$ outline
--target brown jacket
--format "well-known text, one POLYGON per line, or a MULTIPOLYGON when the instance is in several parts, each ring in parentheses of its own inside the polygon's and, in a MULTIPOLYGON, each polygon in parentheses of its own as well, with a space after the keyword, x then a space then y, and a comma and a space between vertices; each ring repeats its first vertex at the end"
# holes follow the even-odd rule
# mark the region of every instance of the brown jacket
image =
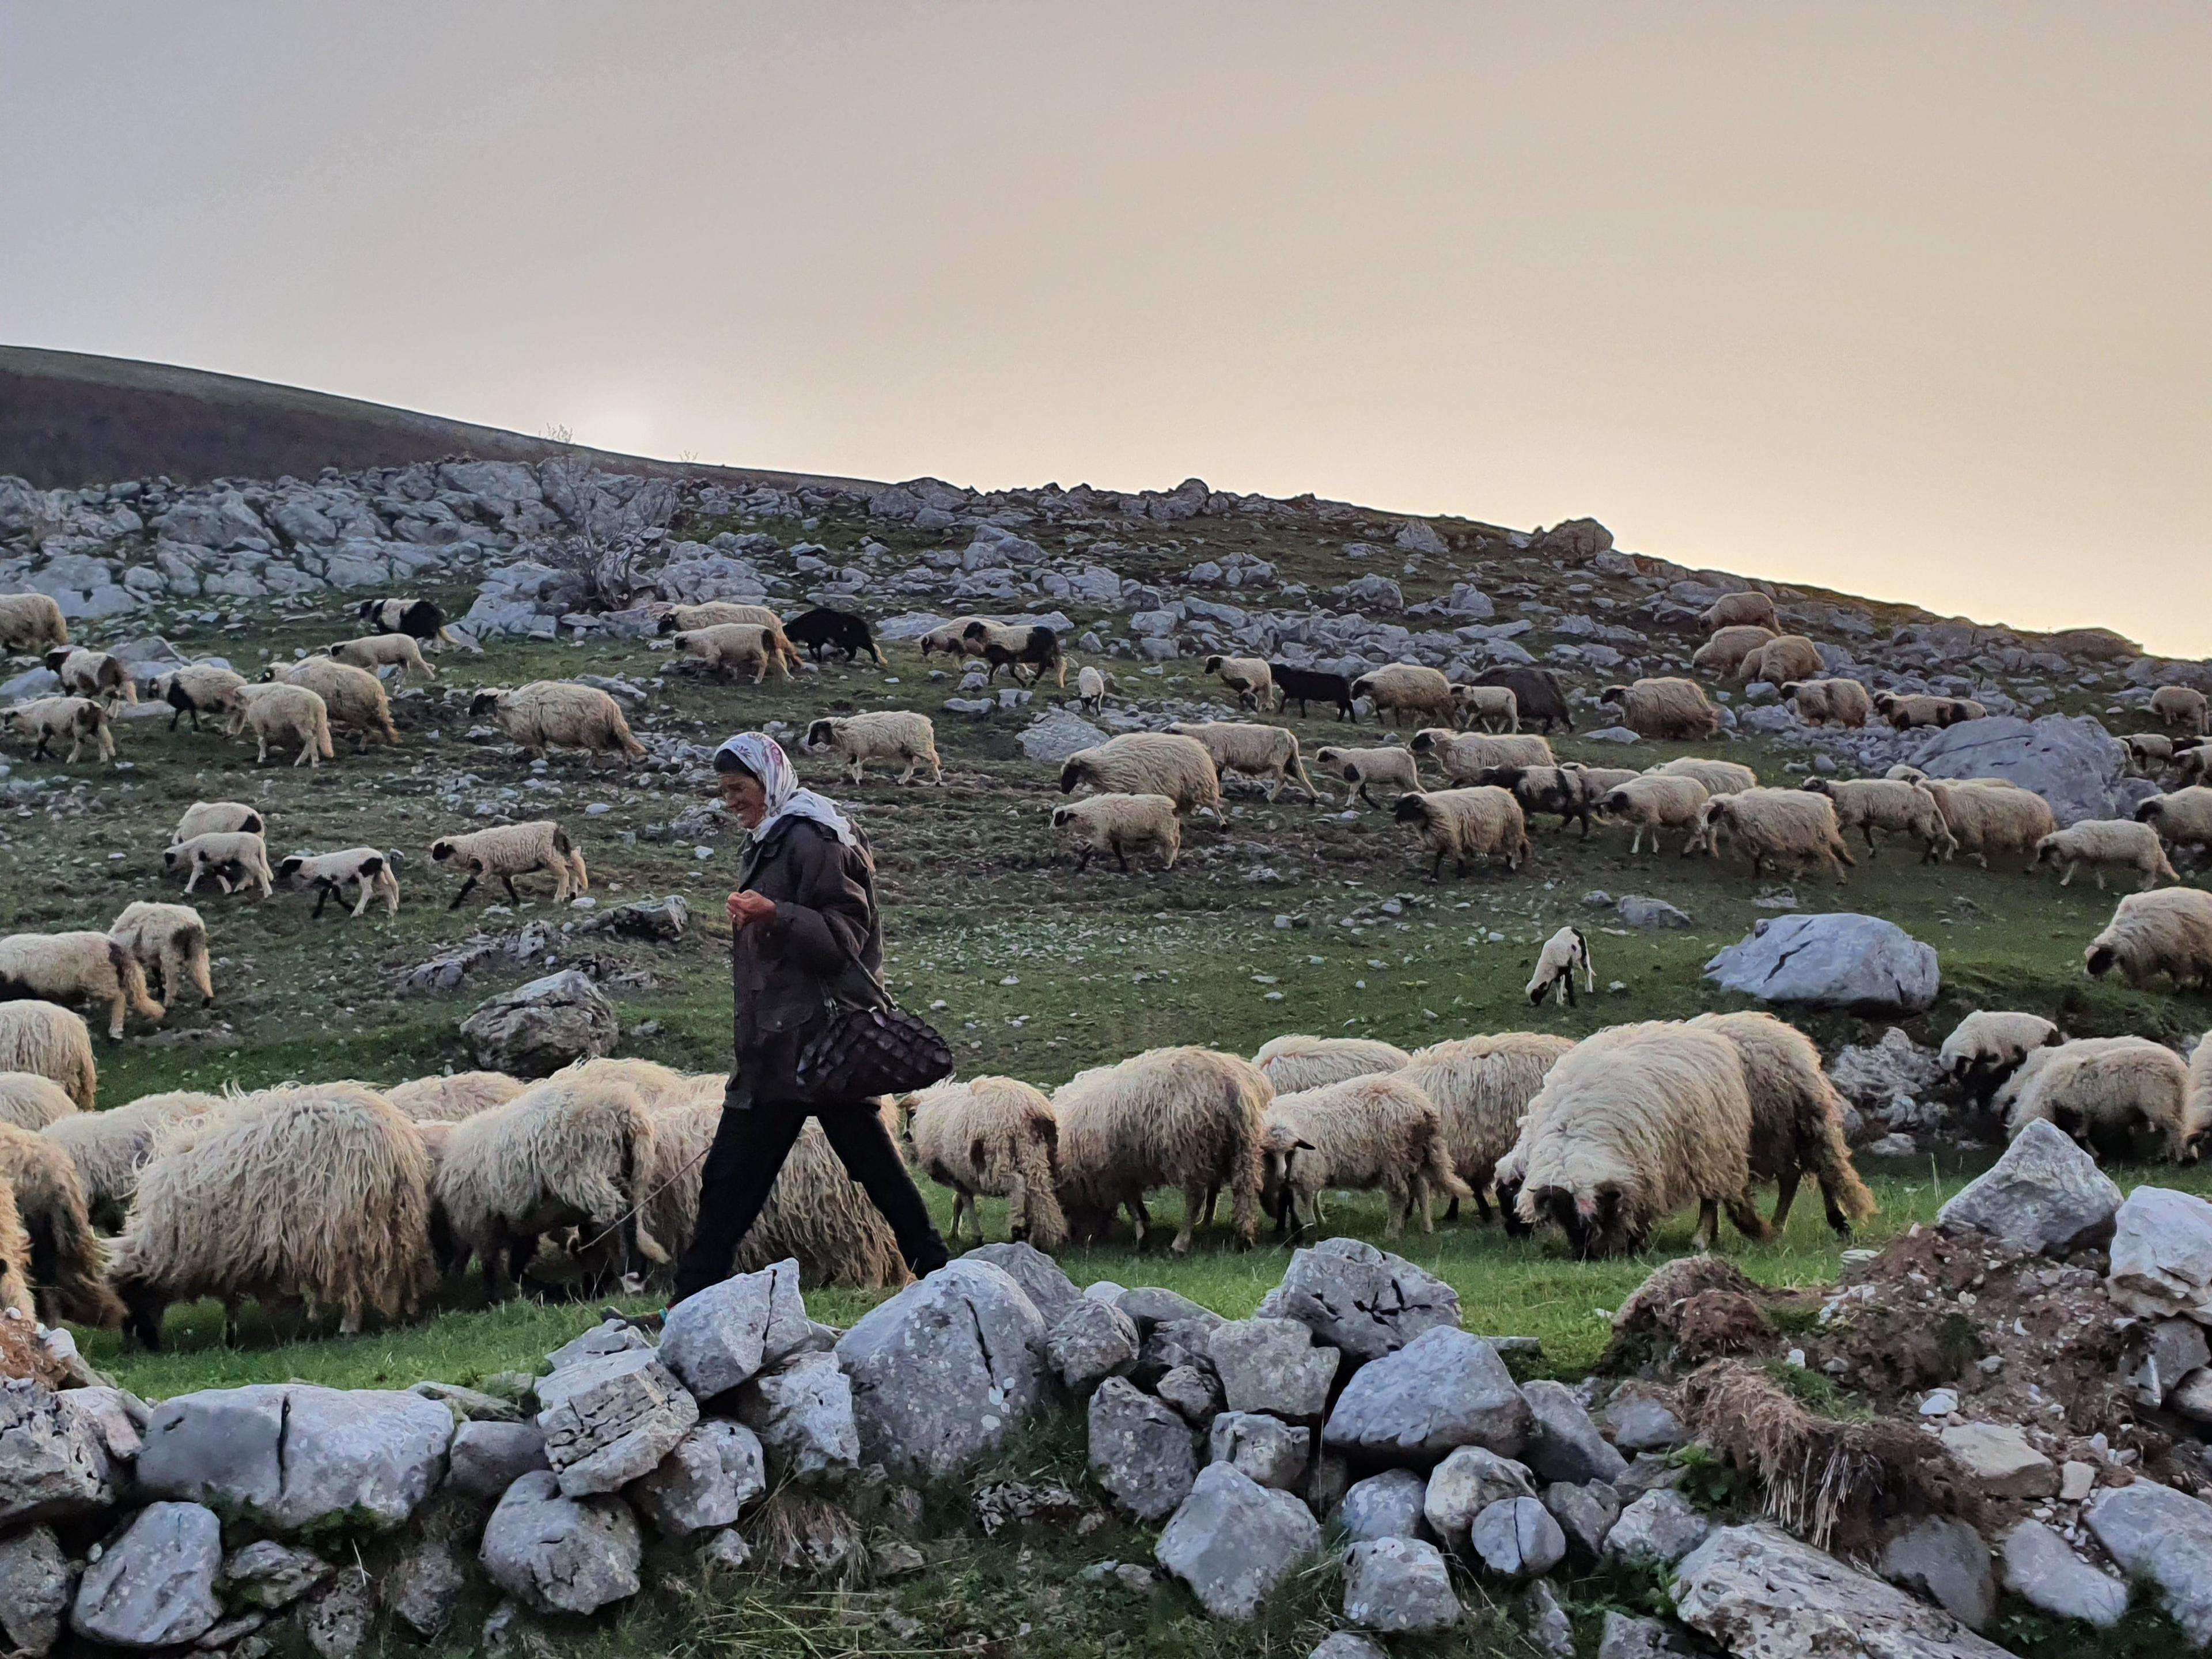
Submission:
POLYGON ((788 819, 746 848, 738 886, 771 899, 778 908, 772 924, 735 929, 732 945, 733 1067, 726 1104, 743 1110, 757 1101, 799 1098, 793 1079, 796 1057, 831 1005, 878 1006, 889 1000, 881 977, 882 929, 873 889, 873 862, 864 837, 857 848, 845 848, 830 830, 806 819, 788 819))

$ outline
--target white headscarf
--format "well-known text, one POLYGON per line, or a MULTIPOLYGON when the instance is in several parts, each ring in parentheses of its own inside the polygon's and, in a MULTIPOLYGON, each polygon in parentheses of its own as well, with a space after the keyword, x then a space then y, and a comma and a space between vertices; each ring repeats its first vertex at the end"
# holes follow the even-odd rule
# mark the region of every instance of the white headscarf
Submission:
POLYGON ((715 752, 717 761, 726 753, 761 781, 766 800, 767 812, 750 834, 756 842, 764 839, 775 824, 787 817, 809 819, 831 830, 844 847, 857 847, 857 836, 848 821, 826 796, 802 787, 787 755, 775 740, 762 733, 746 732, 728 738, 715 752))

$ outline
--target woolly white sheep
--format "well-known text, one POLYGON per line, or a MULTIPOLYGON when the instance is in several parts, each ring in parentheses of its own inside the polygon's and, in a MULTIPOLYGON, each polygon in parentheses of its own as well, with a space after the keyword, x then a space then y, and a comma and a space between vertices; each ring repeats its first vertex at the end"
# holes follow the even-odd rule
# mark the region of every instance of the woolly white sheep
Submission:
POLYGON ((40 698, 9 708, 0 714, 21 736, 37 738, 31 758, 46 758, 54 739, 66 736, 71 744, 64 763, 74 764, 88 738, 94 744, 97 759, 113 760, 116 753, 112 721, 106 709, 99 702, 75 696, 40 698))
POLYGON ((122 703, 137 704, 139 696, 130 666, 113 654, 72 647, 48 653, 46 665, 57 675, 64 695, 80 696, 101 702, 112 710, 122 703))
POLYGON ((1574 979, 1578 969, 1584 979, 1584 991, 1595 994, 1595 978, 1587 941, 1580 929, 1568 925, 1559 929, 1544 945, 1525 991, 1532 1005, 1540 1006, 1547 994, 1572 1006, 1576 1006, 1574 979))
POLYGON ((1401 1237, 1406 1218, 1418 1211, 1424 1233, 1434 1232, 1432 1202, 1438 1193, 1455 1202, 1474 1194, 1453 1170, 1438 1108, 1400 1072, 1364 1075, 1308 1091, 1275 1096, 1264 1117, 1265 1192, 1275 1197, 1278 1233, 1323 1223, 1320 1198, 1323 1190, 1382 1190, 1387 1195, 1385 1236, 1401 1237))
POLYGON ((247 832, 265 836, 266 825, 264 816, 259 810, 246 804, 234 801, 198 801, 185 810, 170 839, 172 844, 184 842, 203 834, 247 832))
POLYGON ((1370 784, 1389 790, 1393 797, 1403 793, 1418 793, 1423 791, 1417 758, 1408 748, 1394 745, 1378 747, 1350 747, 1328 744, 1315 751, 1315 765, 1355 786, 1352 794, 1379 811, 1387 809, 1367 791, 1370 784))
POLYGON ((1402 715, 1416 722, 1424 719, 1449 725, 1455 720, 1459 708, 1452 684, 1440 671, 1419 665, 1401 663, 1386 665, 1355 679, 1350 689, 1352 698, 1369 698, 1383 724, 1395 726, 1402 715))
POLYGON ((2138 805, 2135 815, 2138 822, 2150 828, 2162 842, 2175 846, 2212 847, 2212 787, 2192 786, 2148 799, 2138 805))
POLYGON ((1840 835, 1832 803, 1825 796, 1800 790, 1761 788, 1711 798, 1700 811, 1698 825, 1683 855, 1702 849, 1718 860, 1720 836, 1724 830, 1751 860, 1754 879, 1763 875, 1767 862, 1792 864, 1802 872, 1824 864, 1833 870, 1839 884, 1856 864, 1840 835))
POLYGON ((1867 688, 1859 681, 1844 677, 1785 683, 1781 685, 1781 696, 1794 702, 1798 718, 1808 726, 1862 728, 1872 719, 1873 707, 1867 688))
POLYGON ((319 919, 330 897, 349 884, 356 888, 357 896, 351 915, 358 919, 374 897, 382 897, 388 916, 397 915, 400 890, 387 854, 379 848, 360 847, 323 854, 292 854, 281 860, 275 873, 281 883, 312 886, 319 893, 313 916, 319 919))
POLYGON ((1676 678, 1645 678, 1627 685, 1607 686, 1601 693, 1600 702, 1618 708, 1620 722, 1642 737, 1657 740, 1695 740, 1712 737, 1721 727, 1721 716, 1694 681, 1676 678))
POLYGON ((1596 805, 1608 819, 1627 823, 1632 829, 1631 854, 1639 852, 1644 833, 1650 832, 1653 851, 1657 851, 1661 829, 1696 829, 1711 797, 1704 784, 1694 777, 1648 773, 1633 776, 1605 793, 1596 805))
POLYGON ((48 594, 32 592, 0 594, 0 650, 13 653, 39 654, 69 644, 69 630, 58 602, 48 594))
POLYGON ((1454 696, 1459 706, 1459 724, 1471 726, 1479 723, 1488 732, 1512 734, 1519 732, 1518 700, 1514 691, 1508 686, 1455 684, 1454 696))
POLYGON ((1778 637, 1773 629, 1756 624, 1741 624, 1720 628, 1691 656, 1692 667, 1725 678, 1732 676, 1747 655, 1778 637))
POLYGON ((257 765, 266 763, 271 738, 299 744, 294 765, 319 766, 320 759, 333 757, 328 709, 321 696, 306 686, 279 683, 240 685, 233 695, 231 718, 227 730, 233 737, 250 727, 258 739, 257 765))
POLYGON ((2212 1123, 2212 1032, 2201 1036, 2190 1063, 2188 1091, 2185 1104, 2185 1121, 2192 1125, 2212 1123))
POLYGON ((111 1231, 120 1231, 135 1195, 140 1170, 152 1154, 156 1136, 167 1127, 222 1110, 224 1097, 198 1091, 174 1091, 143 1097, 114 1109, 82 1113, 49 1125, 41 1133, 64 1147, 76 1165, 94 1222, 111 1231))
POLYGON ((2173 1051, 2143 1037, 2129 1036, 2073 1041, 2047 1052, 2009 1103, 2006 1121, 2007 1136, 2015 1139, 2031 1121, 2050 1121, 2100 1158, 2132 1161, 2160 1155, 2175 1163, 2195 1162, 2212 1121, 2190 1122, 2185 1113, 2189 1084, 2189 1069, 2173 1051))
POLYGON ((1739 793, 1759 787, 1759 779, 1753 769, 1742 763, 1698 757, 1680 757, 1644 769, 1647 775, 1692 777, 1704 786, 1709 794, 1716 796, 1739 793))
POLYGON ((1241 658, 1214 654, 1205 659, 1202 672, 1217 678, 1238 694, 1239 707, 1255 709, 1273 705, 1273 687, 1270 665, 1265 658, 1241 658))
POLYGON ((1976 1011, 1966 1015, 1947 1036, 1939 1052, 1939 1059, 1954 1080, 1966 1084, 1978 1103, 1986 1109, 1992 1097, 2021 1066, 2030 1052, 2060 1042, 2058 1029, 2050 1019, 2022 1012, 1976 1011))
POLYGON ((203 1006, 212 1005, 213 997, 206 927, 195 908, 181 904, 140 901, 126 906, 107 929, 109 936, 125 945, 147 974, 160 973, 164 1000, 173 1006, 189 988, 198 990, 203 1006))
MULTIPOLYGON (((1500 1215, 1509 1231, 1524 1232, 1498 1169, 1521 1137, 1522 1120, 1553 1065, 1576 1045, 1571 1039, 1544 1033, 1507 1032, 1443 1042, 1418 1050, 1410 1056, 1404 1075, 1437 1105, 1454 1171, 1470 1187, 1480 1219, 1490 1218, 1486 1193, 1497 1184, 1500 1215)), ((1455 1199, 1446 1219, 1455 1218, 1459 1205, 1455 1199)))
MULTIPOLYGON (((1980 780, 1954 781, 1929 778, 1914 784, 1934 798, 1960 853, 1969 854, 1985 870, 1991 853, 2018 854, 2032 866, 2039 842, 2056 829, 2055 817, 2046 800, 2033 792, 2014 787, 1991 784, 1980 780)), ((1931 861, 1936 854, 1933 848, 1923 854, 1923 861, 1931 861)))
POLYGON ((800 747, 810 752, 832 751, 848 764, 847 780, 856 784, 862 781, 867 761, 905 762, 905 769, 897 781, 902 784, 913 782, 917 769, 925 763, 931 769, 931 784, 943 785, 943 771, 934 743, 933 726, 927 716, 912 711, 876 711, 844 717, 827 717, 815 720, 809 726, 800 747))
POLYGON ((150 683, 153 696, 173 708, 169 729, 173 732, 180 720, 189 715, 195 732, 200 729, 200 714, 228 715, 235 691, 246 683, 242 676, 225 667, 203 664, 189 665, 160 674, 150 683))
POLYGON ((1393 811, 1395 821, 1413 828, 1422 848, 1434 854, 1430 880, 1437 880, 1445 857, 1453 858, 1456 873, 1464 873, 1470 860, 1480 857, 1502 857, 1509 872, 1517 870, 1531 852, 1521 806, 1510 792, 1489 785, 1402 796, 1393 811))
MULTIPOLYGON (((330 725, 355 732, 357 752, 364 752, 372 735, 395 747, 400 737, 391 718, 388 696, 374 672, 330 657, 311 656, 292 664, 271 665, 265 678, 270 682, 304 688, 320 697, 330 725)), ((392 635, 381 637, 412 641, 407 635, 392 635)))
POLYGON ((1924 694, 1899 694, 1885 690, 1873 694, 1872 702, 1875 713, 1896 731, 1902 732, 1925 726, 1944 727, 1986 717, 1986 707, 1971 699, 1953 698, 1924 694))
POLYGON ((429 679, 437 678, 434 666, 428 663, 416 640, 404 632, 389 632, 350 639, 326 647, 327 654, 337 661, 374 673, 385 665, 398 667, 398 684, 407 684, 410 672, 418 671, 429 679))
POLYGON ((1500 767, 1553 766, 1558 763, 1547 737, 1537 734, 1493 735, 1432 727, 1417 731, 1408 747, 1415 756, 1433 756, 1449 781, 1459 784, 1474 782, 1483 772, 1500 767))
POLYGON ((2130 764, 2145 775, 2154 775, 2172 763, 2176 747, 2174 739, 2166 735, 2154 733, 2133 733, 2122 736, 2120 741, 2127 750, 2130 764))
POLYGON ((65 1319, 105 1329, 121 1326, 124 1305, 106 1283, 106 1250, 92 1228, 82 1180, 67 1151, 36 1131, 0 1123, 0 1188, 12 1188, 19 1218, 29 1243, 29 1276, 40 1319, 57 1327, 65 1319))
POLYGON ((1172 723, 1164 728, 1168 732, 1194 738, 1206 748, 1219 775, 1232 773, 1254 781, 1266 781, 1266 799, 1273 802, 1285 781, 1295 783, 1314 801, 1322 800, 1303 765, 1297 736, 1286 728, 1261 724, 1225 722, 1172 723))
POLYGON ((1355 1077, 1401 1070, 1409 1061, 1407 1052, 1389 1042, 1370 1038, 1328 1038, 1295 1034, 1272 1038, 1254 1055, 1254 1061, 1279 1095, 1320 1088, 1355 1077))
POLYGON ((787 682, 799 654, 780 629, 744 623, 725 623, 678 632, 673 637, 676 646, 688 658, 696 661, 717 676, 728 678, 749 672, 751 684, 759 685, 771 668, 787 682))
POLYGON ((2149 710, 2168 726, 2179 726, 2195 734, 2212 733, 2212 702, 2203 691, 2179 684, 2158 687, 2150 699, 2149 710))
POLYGON ((1748 652, 1738 665, 1734 678, 1739 684, 1763 681, 1777 685, 1814 679, 1821 674, 1825 665, 1815 643, 1802 635, 1783 635, 1748 652))
POLYGON ((1871 1217, 1878 1207, 1854 1168, 1844 1129, 1844 1103, 1822 1067, 1818 1047, 1803 1032, 1766 1012, 1746 1011, 1698 1016, 1689 1026, 1715 1031, 1734 1043, 1741 1054, 1752 1112, 1749 1167, 1753 1182, 1771 1180, 1778 1183, 1778 1200, 1769 1224, 1778 1233, 1785 1226, 1800 1183, 1807 1173, 1815 1176, 1828 1224, 1838 1234, 1849 1237, 1852 1223, 1871 1217))
POLYGON ((2147 989, 2160 973, 2167 974, 2177 990, 2212 984, 2212 892, 2179 887, 2126 895, 2121 898, 2111 922, 2085 948, 2085 966, 2094 978, 2118 968, 2131 989, 2147 989))
POLYGON ((1102 710, 1105 696, 1116 688, 1114 677, 1092 665, 1086 665, 1079 670, 1077 678, 1079 707, 1086 713, 1096 714, 1102 710))
POLYGON ((2043 836, 2037 844, 2036 863, 2063 867, 2061 887, 2069 885, 2080 867, 2091 867, 2100 891, 2106 890, 2103 872, 2106 866, 2131 868, 2140 874, 2143 889, 2179 878, 2166 854, 2158 833, 2149 824, 2131 820, 2084 820, 2043 836))
POLYGON ((621 707, 611 695, 597 688, 565 681, 536 681, 512 690, 478 691, 471 702, 471 717, 489 716, 507 737, 523 746, 532 758, 542 758, 552 748, 580 749, 589 756, 601 752, 616 753, 631 761, 645 758, 647 751, 632 735, 621 707))
POLYGON ((466 873, 466 878, 447 908, 456 909, 483 877, 498 877, 513 903, 522 902, 512 878, 544 870, 551 873, 556 883, 551 902, 560 903, 590 890, 583 856, 556 821, 536 820, 437 838, 430 848, 431 860, 466 873))
POLYGON ((78 1107, 61 1085, 45 1076, 24 1071, 0 1071, 0 1122, 35 1132, 78 1112, 78 1107))
POLYGON ((0 998, 58 1002, 82 1000, 107 1007, 111 1040, 121 1041, 127 1010, 153 1022, 163 1018, 164 1006, 151 1000, 141 966, 128 946, 102 933, 83 931, 49 934, 21 933, 0 939, 0 998))
POLYGON ((523 1092, 527 1085, 503 1073, 479 1070, 418 1079, 396 1085, 382 1091, 387 1102, 414 1122, 453 1122, 506 1103, 523 1092))
POLYGON ((1780 624, 1771 599, 1761 592, 1747 590, 1723 595, 1699 615, 1699 624, 1711 631, 1734 625, 1759 625, 1778 634, 1780 624))
POLYGON ((976 1201, 980 1194, 1007 1199, 1011 1237, 1050 1254, 1065 1247, 1068 1230, 1058 1200, 1054 1165, 1059 1127, 1049 1099, 1027 1082, 988 1075, 935 1085, 908 1098, 909 1131, 917 1162, 931 1179, 954 1190, 956 1196, 948 1237, 958 1241, 963 1208, 981 1243, 983 1233, 976 1201))
POLYGON ((965 638, 967 630, 977 622, 988 623, 989 619, 972 615, 958 617, 919 636, 917 641, 921 655, 926 659, 935 651, 956 656, 967 654, 965 638))
POLYGON ((83 1113, 93 1112, 96 1101, 97 1068, 87 1022, 72 1011, 43 1000, 0 1003, 0 1071, 28 1073, 48 1079, 62 1087, 83 1113))
POLYGON ((767 606, 726 601, 710 601, 695 605, 672 606, 659 619, 659 630, 665 635, 702 629, 726 624, 745 624, 781 630, 782 619, 777 611, 767 606))
POLYGON ((1079 848, 1077 872, 1083 873, 1096 852, 1111 852, 1121 870, 1128 871, 1127 852, 1151 849, 1161 854, 1164 869, 1172 869, 1180 851, 1180 826, 1174 801, 1163 794, 1097 794, 1053 807, 1051 817, 1053 826, 1068 835, 1079 848))
POLYGON ((258 833, 244 830, 231 832, 205 832, 170 846, 163 851, 164 869, 173 872, 185 867, 190 872, 184 891, 191 893, 202 874, 213 873, 225 895, 251 882, 258 887, 261 897, 267 898, 273 890, 273 875, 267 860, 264 838, 258 833))
MULTIPOLYGON (((635 1089, 647 1112, 659 1112, 691 1097, 695 1083, 709 1080, 693 1079, 666 1066, 637 1056, 603 1056, 574 1061, 554 1073, 547 1081, 622 1085, 635 1089)), ((713 1097, 719 1102, 722 1097, 722 1090, 717 1088, 713 1097)))
POLYGON ((1204 809, 1219 819, 1222 804, 1218 771, 1206 748, 1195 739, 1172 732, 1126 732, 1069 757, 1061 768, 1059 787, 1066 794, 1085 787, 1097 793, 1163 794, 1175 801, 1179 813, 1204 809))
POLYGON ((18 1213, 12 1188, 0 1182, 0 1312, 11 1310, 27 1322, 37 1319, 35 1302, 30 1285, 30 1242, 18 1213))
POLYGON ((1833 780, 1815 777, 1802 786, 1805 791, 1826 796, 1832 804, 1838 829, 1846 834, 1855 828, 1862 833, 1870 857, 1878 855, 1875 830, 1911 836, 1921 843, 1924 854, 1948 858, 1958 844, 1933 796, 1905 781, 1884 779, 1833 780))

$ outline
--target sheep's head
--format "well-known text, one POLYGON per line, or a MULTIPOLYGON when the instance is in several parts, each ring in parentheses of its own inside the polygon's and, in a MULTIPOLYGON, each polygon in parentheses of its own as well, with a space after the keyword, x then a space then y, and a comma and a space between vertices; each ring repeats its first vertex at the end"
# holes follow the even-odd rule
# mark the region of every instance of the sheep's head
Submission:
POLYGON ((1616 787, 1605 794, 1596 805, 1600 811, 1608 815, 1620 813, 1630 810, 1631 798, 1626 787, 1616 787))
POLYGON ((179 846, 171 846, 164 850, 162 856, 165 869, 173 870, 177 867, 183 851, 179 846))
POLYGON ((1364 676, 1353 681, 1349 689, 1349 695, 1355 699, 1372 696, 1373 676, 1364 676))
POLYGON ((430 854, 433 861, 442 862, 451 859, 454 851, 451 838, 441 837, 431 845, 430 854))
POLYGON ((2147 823, 2156 823, 2162 817, 2166 810, 2163 801, 2159 798, 2154 797, 2140 803, 2135 811, 2134 817, 2137 822, 2147 823))
POLYGON ((1089 781, 1089 765, 1079 757, 1070 758, 1064 766, 1060 777, 1060 788, 1062 793, 1072 793, 1078 787, 1089 781))
POLYGON ((1510 790, 1516 788, 1528 775, 1528 768, 1509 766, 1492 766, 1481 769, 1472 781, 1478 785, 1500 787, 1510 790))
POLYGON ((1619 704, 1624 701, 1627 694, 1628 687, 1619 685, 1605 687, 1601 692, 1599 700, 1601 704, 1619 704))
POLYGON ((1832 785, 1826 778, 1814 777, 1806 781, 1801 787, 1803 791, 1833 798, 1834 791, 1832 785))
POLYGON ((2063 854, 2060 836, 2055 832, 2041 838, 2037 844, 2035 860, 2039 866, 2057 863, 2063 854))
POLYGON ((1437 746, 1437 731, 1433 728, 1425 728, 1417 732, 1409 745, 1412 752, 1417 755, 1425 755, 1433 752, 1437 746))
POLYGON ((1425 823, 1429 821, 1432 807, 1426 794, 1408 793, 1400 796, 1393 809, 1393 818, 1400 823, 1425 823))
POLYGON ((1203 663, 1202 672, 1211 675, 1218 674, 1224 659, 1221 654, 1214 654, 1207 657, 1203 663))
POLYGON ((2109 944, 2098 941, 2094 943, 2085 950, 2085 964, 2087 973, 2093 977, 2101 978, 2117 964, 2117 954, 2109 944))
POLYGON ((301 855, 286 856, 277 866, 275 872, 278 882, 289 882, 296 879, 306 861, 301 855))
POLYGON ((470 712, 472 717, 483 715, 497 708, 501 694, 498 690, 478 690, 472 697, 470 705, 470 712))
POLYGON ((73 653, 70 647, 62 647, 48 651, 44 659, 46 668, 58 673, 73 653))
POLYGON ((1051 823, 1055 829, 1064 828, 1078 817, 1077 809, 1071 805, 1055 805, 1051 811, 1051 823))
POLYGON ((834 742, 836 729, 833 720, 825 718, 817 720, 811 723, 801 744, 802 749, 811 751, 826 747, 834 742))
POLYGON ((665 635, 674 634, 678 629, 678 618, 672 610, 660 617, 656 630, 659 635, 665 635))
POLYGON ((970 623, 963 630, 961 637, 964 641, 980 642, 988 639, 988 625, 981 620, 970 623))

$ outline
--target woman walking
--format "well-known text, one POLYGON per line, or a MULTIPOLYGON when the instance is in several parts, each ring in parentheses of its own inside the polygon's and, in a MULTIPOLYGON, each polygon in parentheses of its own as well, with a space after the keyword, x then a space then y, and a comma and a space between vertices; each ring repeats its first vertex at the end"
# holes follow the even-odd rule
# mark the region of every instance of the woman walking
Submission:
POLYGON ((719 1127, 704 1162, 696 1230, 678 1267, 671 1303, 678 1302, 726 1278, 808 1115, 817 1116, 831 1146, 891 1227, 907 1265, 918 1278, 945 1264, 948 1251, 871 1100, 810 1098, 798 1075, 799 1054, 837 1007, 881 1008, 890 1004, 881 976, 883 944, 871 853, 864 838, 827 798, 800 786, 790 761, 774 738, 750 732, 728 739, 713 757, 722 802, 750 832, 736 890, 726 902, 732 930, 733 1064, 719 1127))

